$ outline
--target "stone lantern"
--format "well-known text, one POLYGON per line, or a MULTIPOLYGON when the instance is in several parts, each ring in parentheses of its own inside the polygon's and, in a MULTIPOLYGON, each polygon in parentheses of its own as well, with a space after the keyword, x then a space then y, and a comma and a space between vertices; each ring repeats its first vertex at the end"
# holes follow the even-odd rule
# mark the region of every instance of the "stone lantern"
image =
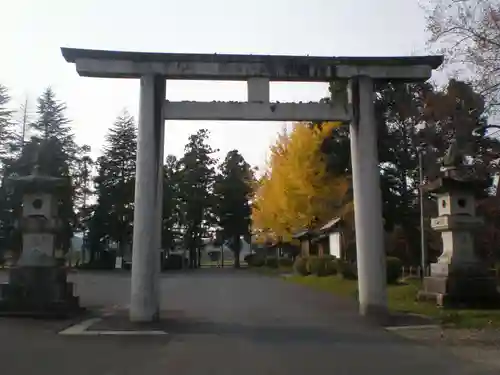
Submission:
POLYGON ((22 214, 16 225, 22 235, 22 252, 16 265, 10 269, 9 282, 0 285, 0 314, 23 315, 65 315, 79 311, 79 298, 73 295, 73 284, 67 282, 67 275, 65 269, 57 258, 61 256, 55 248, 63 228, 62 223, 58 215, 59 194, 68 186, 67 179, 41 175, 36 167, 31 175, 19 177, 10 177, 9 182, 14 190, 22 193, 22 214))
POLYGON ((431 228, 441 233, 443 251, 436 263, 430 264, 430 276, 424 278, 423 289, 419 293, 419 298, 435 300, 439 306, 462 306, 479 307, 495 305, 499 300, 495 279, 489 272, 485 264, 479 260, 475 253, 474 246, 474 231, 483 225, 483 220, 476 216, 476 199, 475 192, 485 187, 484 182, 461 174, 453 169, 445 172, 444 176, 436 179, 423 187, 426 191, 435 195, 438 206, 438 217, 431 219, 431 228))

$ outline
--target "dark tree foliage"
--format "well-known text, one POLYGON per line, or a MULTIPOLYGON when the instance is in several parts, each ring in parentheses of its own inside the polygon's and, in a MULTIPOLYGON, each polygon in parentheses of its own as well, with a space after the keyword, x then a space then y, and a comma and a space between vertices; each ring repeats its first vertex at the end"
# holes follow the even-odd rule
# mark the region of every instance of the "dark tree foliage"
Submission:
POLYGON ((229 241, 230 246, 234 253, 235 259, 235 267, 239 268, 240 264, 239 260, 239 256, 241 249, 241 238, 248 238, 250 232, 251 216, 251 208, 250 201, 252 190, 252 186, 253 176, 251 167, 237 150, 228 151, 224 161, 220 164, 220 174, 217 176, 214 191, 216 199, 216 207, 215 211, 219 226, 222 228, 222 234, 225 239, 229 241))
MULTIPOLYGON (((466 162, 473 166, 477 177, 491 180, 492 175, 498 171, 498 157, 500 144, 497 139, 486 136, 484 131, 474 135, 473 130, 487 123, 484 98, 468 84, 452 79, 444 89, 437 89, 427 83, 417 84, 376 83, 374 101, 378 138, 379 159, 384 220, 386 230, 391 231, 398 227, 403 231, 409 248, 401 257, 410 262, 418 260, 419 244, 419 204, 418 197, 419 175, 419 152, 422 153, 424 173, 424 178, 431 179, 439 175, 441 160, 453 138, 459 139, 463 152, 467 155, 466 162)), ((335 174, 343 173, 350 174, 350 143, 348 126, 343 126, 334 129, 322 146, 330 171, 335 174)), ((345 83, 331 84, 330 92, 332 96, 329 100, 337 101, 342 100, 342 90, 345 90, 345 83)), ((426 218, 433 216, 435 209, 433 201, 426 197, 425 202, 426 218)), ((487 195, 487 190, 482 194, 487 195)))
POLYGON ((203 129, 190 136, 188 142, 185 147, 185 154, 179 161, 179 166, 180 180, 179 184, 180 198, 180 204, 182 215, 183 237, 183 242, 189 253, 190 263, 190 268, 195 268, 199 266, 200 254, 201 247, 203 246, 203 238, 208 235, 209 229, 214 224, 213 209, 213 186, 215 179, 215 167, 216 161, 212 155, 216 150, 212 149, 207 143, 209 135, 208 130, 203 129))
POLYGON ((117 242, 119 247, 119 254, 123 257, 125 247, 131 243, 132 237, 133 208, 134 198, 137 142, 136 137, 136 128, 134 118, 125 111, 115 120, 107 135, 103 155, 97 160, 98 174, 95 179, 97 201, 89 226, 90 232, 89 239, 92 251, 99 252, 103 248, 106 241, 111 240, 117 242))

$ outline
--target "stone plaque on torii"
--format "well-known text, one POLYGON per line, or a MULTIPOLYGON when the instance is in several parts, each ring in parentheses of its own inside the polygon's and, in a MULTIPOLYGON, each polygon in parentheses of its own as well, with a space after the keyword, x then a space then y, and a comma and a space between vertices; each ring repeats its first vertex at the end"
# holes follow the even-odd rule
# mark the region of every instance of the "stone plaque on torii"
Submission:
POLYGON ((374 106, 373 81, 419 82, 429 79, 433 70, 439 67, 443 60, 442 56, 392 57, 329 57, 204 54, 149 53, 62 48, 62 53, 67 62, 74 63, 80 76, 112 78, 140 78, 140 99, 133 241, 130 317, 132 321, 151 321, 157 319, 160 311, 158 282, 160 269, 157 255, 160 250, 161 223, 162 173, 165 120, 292 121, 339 121, 350 124, 354 199, 359 286, 360 314, 385 315, 387 310, 384 242, 374 106), (226 80, 247 82, 248 101, 244 102, 175 102, 166 100, 166 84, 167 80, 226 80), (349 102, 311 103, 271 103, 269 96, 272 81, 305 82, 326 82, 341 81, 348 82, 349 102))

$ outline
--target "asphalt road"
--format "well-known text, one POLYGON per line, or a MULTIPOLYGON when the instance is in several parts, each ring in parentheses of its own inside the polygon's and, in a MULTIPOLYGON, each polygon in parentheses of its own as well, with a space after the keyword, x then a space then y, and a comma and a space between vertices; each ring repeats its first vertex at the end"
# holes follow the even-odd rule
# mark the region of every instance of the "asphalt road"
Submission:
MULTIPOLYGON (((2 373, 13 375, 49 374, 54 375, 123 375, 134 374, 153 375, 164 374, 187 375, 259 375, 350 374, 396 375, 469 374, 479 375, 499 373, 458 359, 444 349, 421 346, 370 324, 358 317, 353 303, 333 296, 279 280, 242 271, 207 269, 189 273, 162 276, 161 289, 163 315, 170 317, 165 325, 168 335, 155 337, 106 336, 94 337, 77 336, 73 337, 61 336, 55 333, 72 323, 8 318, 0 318, 0 367, 2 373)), ((86 273, 72 275, 83 304, 94 309, 105 307, 125 310, 128 304, 130 279, 127 273, 86 273)), ((0 280, 6 276, 0 272, 0 280)))

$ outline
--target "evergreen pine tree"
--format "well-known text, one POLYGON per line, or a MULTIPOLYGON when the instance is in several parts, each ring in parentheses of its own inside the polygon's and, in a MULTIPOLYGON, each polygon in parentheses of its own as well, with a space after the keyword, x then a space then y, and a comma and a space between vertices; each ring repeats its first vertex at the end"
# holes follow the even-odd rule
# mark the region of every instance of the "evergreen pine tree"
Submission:
POLYGON ((118 242, 120 255, 124 254, 124 247, 131 241, 132 235, 133 210, 135 179, 137 139, 136 138, 136 128, 134 118, 125 110, 117 119, 107 135, 103 155, 97 160, 98 174, 95 180, 96 186, 97 203, 90 224, 90 235, 91 241, 95 247, 107 239, 118 242))
POLYGON ((250 233, 251 217, 251 213, 250 196, 252 192, 252 187, 253 175, 251 167, 237 150, 233 150, 228 152, 225 159, 220 166, 221 174, 217 177, 214 189, 217 204, 215 212, 218 219, 219 225, 222 229, 222 236, 225 240, 229 240, 230 246, 234 253, 235 259, 235 267, 239 268, 240 265, 239 258, 242 237, 248 238, 250 233))
POLYGON ((216 160, 211 156, 215 151, 207 143, 209 133, 205 128, 190 136, 187 144, 185 147, 185 155, 179 160, 180 185, 179 185, 181 200, 182 220, 184 232, 184 245, 189 252, 190 264, 190 268, 194 268, 199 266, 200 252, 202 245, 202 238, 207 235, 210 227, 213 223, 212 204, 213 197, 212 195, 215 176, 215 171, 214 167, 216 160))

